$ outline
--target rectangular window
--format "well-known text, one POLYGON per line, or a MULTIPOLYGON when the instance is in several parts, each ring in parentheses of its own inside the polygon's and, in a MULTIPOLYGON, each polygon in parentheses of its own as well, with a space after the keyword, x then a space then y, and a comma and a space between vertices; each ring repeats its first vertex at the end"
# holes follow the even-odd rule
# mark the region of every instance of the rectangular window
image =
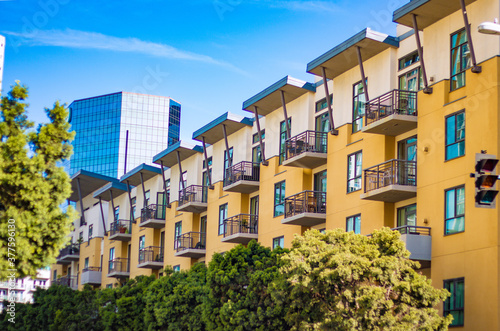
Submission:
POLYGON ((115 262, 110 262, 113 261, 115 258, 115 249, 113 246, 111 249, 110 247, 109 254, 109 259, 110 263, 109 264, 109 269, 112 270, 115 268, 114 263, 115 262))
POLYGON ((119 219, 119 208, 121 207, 117 206, 116 206, 114 210, 114 217, 115 221, 119 219))
POLYGON ((353 85, 353 108, 352 133, 360 131, 363 125, 363 118, 365 114, 365 105, 366 101, 364 87, 361 81, 353 85))
POLYGON ((90 226, 89 224, 88 233, 88 240, 92 239, 93 237, 93 224, 91 224, 90 226))
POLYGON ((227 154, 228 154, 226 150, 224 152, 224 173, 226 172, 226 168, 227 170, 233 163, 233 147, 232 147, 230 148, 229 149, 229 159, 227 154))
POLYGON ((457 279, 444 280, 444 288, 449 291, 451 295, 444 303, 443 316, 453 315, 453 320, 450 326, 464 326, 464 278, 457 278, 457 279))
POLYGON ((113 288, 113 284, 107 284, 106 287, 108 289, 112 289, 113 288))
POLYGON ((89 257, 86 257, 84 263, 84 269, 87 269, 89 266, 89 257))
MULTIPOLYGON (((212 167, 213 157, 208 157, 208 164, 209 168, 211 165, 212 167)), ((206 169, 207 168, 205 160, 203 160, 203 169, 206 169)))
POLYGON ((261 163, 262 161, 262 156, 261 149, 260 145, 257 146, 252 148, 252 162, 255 163, 261 163))
MULTIPOLYGON (((424 88, 423 75, 420 67, 418 67, 405 73, 399 77, 399 89, 406 91, 418 91, 424 88)), ((410 104, 411 108, 415 108, 415 105, 411 105, 410 104)), ((403 96, 408 94, 400 94, 403 96)), ((400 104, 402 104, 402 100, 401 98, 400 104)), ((409 101, 414 101, 412 100, 406 100, 409 101)))
POLYGON ((175 226, 174 231, 174 249, 177 249, 179 246, 179 237, 181 236, 182 232, 182 221, 178 221, 180 222, 176 222, 174 226, 175 226))
POLYGON ((207 231, 207 216, 202 216, 200 219, 200 232, 202 233, 206 233, 207 231))
MULTIPOLYGON (((254 144, 259 142, 258 133, 254 133, 256 134, 253 134, 252 139, 252 143, 254 144)), ((261 129, 261 135, 263 141, 265 138, 265 129, 263 129, 262 131, 261 129)))
MULTIPOLYGON (((327 106, 328 106, 326 97, 316 102, 315 108, 316 112, 318 112, 322 110, 327 108, 327 106)), ((330 105, 332 102, 333 96, 331 93, 329 97, 330 99, 330 105)))
POLYGON ((180 265, 176 265, 174 266, 173 267, 173 271, 175 272, 179 272, 180 270, 180 265))
POLYGON ((445 160, 449 160, 455 158, 465 155, 465 110, 457 113, 450 115, 445 118, 445 129, 446 133, 445 152, 445 160))
POLYGON ((279 236, 281 237, 274 238, 273 241, 273 249, 274 249, 278 247, 284 248, 284 236, 279 236))
POLYGON ((324 113, 316 117, 315 126, 315 131, 320 132, 329 132, 330 129, 329 124, 330 126, 329 118, 329 114, 328 112, 324 112, 324 113))
POLYGON ((416 204, 414 204, 403 207, 397 209, 397 223, 398 227, 403 226, 416 226, 416 204))
POLYGON ((361 190, 362 182, 362 152, 360 151, 355 153, 348 156, 348 174, 347 189, 347 193, 356 191, 361 190))
POLYGON ((187 187, 187 171, 184 171, 182 175, 182 181, 179 182, 179 190, 183 190, 182 189, 187 187), (184 183, 184 188, 183 186, 184 183))
MULTIPOLYGON (((279 159, 280 166, 285 159, 286 151, 286 140, 289 138, 288 133, 286 127, 285 121, 280 122, 280 129, 279 152, 280 150, 279 159)), ((288 118, 288 124, 291 129, 291 118, 288 118)))
POLYGON ((132 211, 131 216, 131 221, 134 221, 136 216, 136 206, 137 198, 135 197, 134 196, 131 200, 132 211))
POLYGON ((219 222, 218 235, 223 235, 224 233, 224 221, 227 217, 228 209, 228 205, 227 203, 219 206, 219 222))
POLYGON ((463 185, 459 187, 453 188, 445 191, 445 235, 463 232, 465 229, 465 189, 463 185))
POLYGON ((471 59, 467 37, 466 33, 465 28, 451 35, 451 60, 450 87, 451 91, 455 90, 464 86, 465 86, 465 72, 471 65, 471 59))
POLYGON ((419 62, 420 59, 419 58, 418 51, 413 51, 415 52, 411 53, 404 57, 400 59, 399 60, 399 67, 398 65, 399 70, 406 68, 415 63, 419 62))
POLYGON ((259 196, 255 196, 250 199, 250 214, 253 215, 258 215, 259 213, 259 196))
POLYGON ((274 217, 276 217, 284 214, 284 209, 285 192, 286 184, 285 180, 275 184, 274 191, 274 217))
POLYGON ((140 251, 145 248, 145 236, 143 235, 144 236, 140 236, 139 241, 139 251, 140 251))
POLYGON ((361 215, 360 214, 352 216, 346 218, 346 231, 348 232, 352 231, 356 234, 360 234, 361 219, 361 215))
POLYGON ((53 270, 53 280, 55 281, 57 278, 57 270, 53 270))
POLYGON ((145 199, 144 206, 148 206, 149 205, 150 197, 150 190, 147 190, 145 193, 145 199))
POLYGON ((79 243, 82 243, 83 241, 83 231, 79 233, 79 243))

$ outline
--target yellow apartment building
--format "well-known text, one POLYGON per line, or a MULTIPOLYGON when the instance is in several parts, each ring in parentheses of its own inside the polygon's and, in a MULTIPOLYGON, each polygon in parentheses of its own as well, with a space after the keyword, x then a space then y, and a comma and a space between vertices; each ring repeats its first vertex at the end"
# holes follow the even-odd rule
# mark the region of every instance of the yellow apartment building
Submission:
POLYGON ((161 275, 166 265, 180 271, 198 262, 208 263, 212 256, 254 239, 269 247, 290 247, 293 237, 311 228, 321 230, 339 228, 366 235, 383 226, 398 230, 413 259, 420 262, 420 272, 429 277, 436 288, 447 288, 453 296, 439 307, 441 313, 454 315, 453 325, 463 329, 498 330, 499 326, 499 215, 495 196, 496 164, 499 154, 499 110, 500 44, 497 36, 479 33, 475 27, 500 15, 500 2, 493 0, 413 0, 395 11, 392 18, 397 25, 397 36, 390 36, 367 28, 308 63, 306 71, 313 77, 307 82, 286 76, 243 102, 244 116, 226 112, 192 134, 196 145, 181 140, 149 160, 158 166, 143 164, 125 174, 119 180, 82 171, 72 177, 73 193, 70 198, 82 216, 75 224, 70 245, 63 250, 52 268, 52 279, 80 290, 85 283, 101 288, 116 286, 125 280, 140 275, 161 275))

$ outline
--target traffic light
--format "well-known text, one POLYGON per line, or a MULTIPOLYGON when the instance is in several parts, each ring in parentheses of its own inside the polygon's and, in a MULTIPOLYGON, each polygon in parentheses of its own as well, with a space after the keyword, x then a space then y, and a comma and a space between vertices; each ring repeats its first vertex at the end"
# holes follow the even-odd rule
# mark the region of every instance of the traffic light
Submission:
POLYGON ((495 189, 495 184, 498 178, 496 171, 496 166, 499 161, 494 155, 482 154, 476 154, 476 164, 474 178, 475 176, 475 195, 476 207, 493 207, 494 205, 495 199, 499 191, 495 189))

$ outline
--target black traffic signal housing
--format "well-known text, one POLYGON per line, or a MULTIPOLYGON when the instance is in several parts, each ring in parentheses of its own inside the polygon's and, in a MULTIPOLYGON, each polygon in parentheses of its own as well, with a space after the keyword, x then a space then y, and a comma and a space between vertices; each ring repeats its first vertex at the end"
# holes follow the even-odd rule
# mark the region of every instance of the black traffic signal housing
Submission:
POLYGON ((476 207, 494 207, 496 197, 499 191, 495 189, 495 184, 498 178, 496 171, 496 167, 499 161, 494 155, 482 154, 476 154, 475 179, 475 197, 476 207))

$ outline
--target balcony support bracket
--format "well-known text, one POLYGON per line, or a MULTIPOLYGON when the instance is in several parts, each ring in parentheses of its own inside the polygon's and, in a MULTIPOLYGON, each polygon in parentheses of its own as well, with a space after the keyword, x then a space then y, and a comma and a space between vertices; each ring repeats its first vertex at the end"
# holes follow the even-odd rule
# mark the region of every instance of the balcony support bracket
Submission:
POLYGON ((364 69, 361 53, 361 47, 357 46, 356 48, 357 52, 358 63, 359 65, 362 82, 363 87, 366 101, 367 100, 370 100, 368 92, 367 84, 364 69))
POLYGON ((77 184, 79 200, 80 200, 81 216, 83 220, 83 224, 86 224, 84 209, 82 196, 81 191, 80 178, 77 177, 77 184))
MULTIPOLYGON (((161 159, 160 162, 162 175, 163 185, 164 195, 167 196, 166 177, 165 179, 164 168, 163 162, 161 159)), ((171 208, 170 201, 170 199, 168 199, 167 204, 167 208, 171 208)))
POLYGON ((413 28, 414 30, 417 47, 417 51, 419 56, 419 59, 421 64, 422 76, 424 84, 423 94, 432 94, 433 90, 433 88, 428 86, 428 82, 427 77, 425 65, 423 53, 423 49, 421 43, 419 32, 416 15, 412 13, 413 28))
POLYGON ((261 130, 257 106, 254 106, 254 114, 257 127, 259 142, 262 158, 262 165, 267 166, 269 164, 265 157, 265 153, 264 146, 262 139, 262 135, 261 130))
MULTIPOLYGON (((127 188, 129 200, 130 206, 130 215, 131 219, 135 222, 135 215, 133 213, 132 203, 131 190, 129 181, 127 179, 127 188)), ((120 218, 118 218, 114 220, 116 221, 120 218)), ((114 204, 113 206, 113 211, 114 209, 114 204)))
POLYGON ((329 117, 330 133, 333 135, 338 136, 339 132, 339 131, 335 129, 334 122, 332 106, 330 98, 330 95, 327 83, 326 73, 326 69, 325 67, 321 67, 322 71, 323 83, 327 104, 329 117))
POLYGON ((103 210, 101 197, 99 195, 99 203, 101 214, 103 226, 105 236, 109 235, 108 234, 106 228, 105 220, 104 216, 104 212, 103 210))
MULTIPOLYGON (((205 163, 207 171, 208 181, 208 185, 209 189, 213 190, 214 188, 214 186, 212 184, 212 175, 211 173, 209 164, 208 159, 206 147, 205 137, 203 135, 202 137, 203 151, 204 153, 205 163)), ((224 133, 225 135, 225 126, 223 126, 224 133)), ((203 182, 202 184, 204 184, 203 182)))
POLYGON ((470 29, 470 24, 469 24, 467 12, 465 2, 464 0, 460 0, 464 23, 465 28, 469 45, 468 44, 471 56, 472 66, 471 72, 475 73, 481 73, 482 71, 482 67, 477 65, 474 48, 473 45, 472 37, 470 29))
POLYGON ((291 137, 291 131, 290 126, 288 122, 288 118, 285 99, 285 94, 283 90, 280 90, 282 106, 284 114, 285 124, 286 129, 287 133, 287 139, 291 137))
POLYGON ((179 166, 180 176, 179 180, 183 191, 185 190, 185 184, 183 178, 183 172, 180 157, 180 152, 177 150, 176 152, 178 164, 179 166))

